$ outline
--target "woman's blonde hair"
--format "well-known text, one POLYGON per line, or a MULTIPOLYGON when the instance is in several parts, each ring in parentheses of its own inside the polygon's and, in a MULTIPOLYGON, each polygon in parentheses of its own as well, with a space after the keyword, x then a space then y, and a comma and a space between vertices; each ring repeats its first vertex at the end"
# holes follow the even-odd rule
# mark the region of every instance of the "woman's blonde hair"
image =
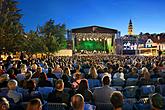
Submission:
POLYGON ((142 68, 142 73, 141 73, 142 75, 143 73, 144 79, 149 80, 150 78, 150 74, 147 68, 145 67, 142 68))
POLYGON ((92 66, 89 71, 89 76, 90 74, 92 78, 96 79, 98 76, 96 68, 93 66, 92 66))

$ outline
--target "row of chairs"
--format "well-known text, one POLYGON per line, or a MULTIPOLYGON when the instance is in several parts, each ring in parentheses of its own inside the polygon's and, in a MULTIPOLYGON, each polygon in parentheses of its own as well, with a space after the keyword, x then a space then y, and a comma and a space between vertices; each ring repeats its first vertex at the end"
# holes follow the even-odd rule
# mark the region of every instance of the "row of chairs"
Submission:
MULTIPOLYGON (((43 106, 46 106, 47 110, 66 110, 67 106, 65 103, 47 103, 43 106)), ((24 110, 26 110, 26 109, 28 102, 22 102, 21 105, 23 106, 24 110)))
MULTIPOLYGON (((114 86, 124 86, 122 87, 129 86, 136 86, 138 84, 139 80, 136 78, 129 78, 125 81, 121 80, 112 80, 111 85, 114 86)), ((101 84, 100 80, 96 79, 88 79, 88 84, 90 89, 92 89, 94 87, 100 87, 101 85, 101 84)), ((158 78, 152 78, 148 84, 151 85, 157 84, 158 83, 160 79, 158 78)))

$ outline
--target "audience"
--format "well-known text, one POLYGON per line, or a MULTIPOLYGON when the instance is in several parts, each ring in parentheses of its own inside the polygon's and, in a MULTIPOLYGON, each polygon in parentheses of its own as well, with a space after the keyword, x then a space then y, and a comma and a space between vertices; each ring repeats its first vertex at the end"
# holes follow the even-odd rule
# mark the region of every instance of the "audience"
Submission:
MULTIPOLYGON (((79 109, 86 109, 87 104, 109 103, 109 102, 113 103, 113 100, 118 100, 118 98, 121 98, 119 93, 114 93, 115 89, 120 90, 114 86, 114 82, 111 86, 111 80, 117 79, 121 80, 125 84, 120 86, 124 91, 127 86, 126 83, 128 80, 128 78, 135 78, 139 81, 137 81, 138 88, 135 93, 141 93, 141 85, 145 88, 143 92, 148 92, 148 90, 144 85, 154 85, 157 92, 164 96, 164 89, 162 85, 165 84, 164 76, 163 72, 165 59, 164 57, 157 57, 149 56, 151 57, 137 56, 121 56, 113 55, 81 56, 77 56, 67 57, 63 57, 47 56, 40 58, 32 58, 30 57, 25 60, 16 61, 9 57, 6 61, 1 61, 0 66, 0 96, 6 97, 10 103, 10 109, 13 109, 12 101, 18 105, 23 101, 29 101, 35 98, 40 98, 41 103, 46 101, 50 102, 61 103, 66 103, 70 108, 70 101, 72 102, 74 98, 72 96, 76 96, 75 93, 81 94, 81 96, 78 95, 77 97, 81 98, 82 96, 84 105, 79 109), (96 80, 100 83, 102 80, 102 87, 91 86, 96 80), (53 83, 47 80, 49 78, 53 78, 53 83), (45 87, 43 91, 38 87, 45 87), (88 81, 90 85, 90 89, 88 86, 88 81), (54 87, 54 90, 50 92, 49 90, 52 90, 54 87), (49 94, 44 94, 49 91, 49 94)), ((152 109, 155 110, 160 109, 161 101, 154 97, 154 94, 151 101, 152 109)), ((120 105, 122 104, 123 98, 122 96, 122 100, 116 101, 118 103, 114 103, 114 109, 121 109, 120 105)), ((141 98, 141 94, 139 94, 139 99, 137 96, 138 94, 133 98, 137 98, 137 103, 141 98)), ((35 106, 34 109, 42 108, 35 106)), ((76 110, 78 109, 73 107, 74 109, 76 110)), ((124 96, 126 95, 124 92, 124 96)))

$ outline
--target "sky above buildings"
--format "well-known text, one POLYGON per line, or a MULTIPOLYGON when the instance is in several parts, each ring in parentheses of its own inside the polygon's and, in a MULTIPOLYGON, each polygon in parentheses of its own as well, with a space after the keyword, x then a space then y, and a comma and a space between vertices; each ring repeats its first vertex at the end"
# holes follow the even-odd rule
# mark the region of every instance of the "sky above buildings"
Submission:
POLYGON ((87 26, 95 25, 116 29, 120 31, 122 35, 126 35, 128 30, 128 24, 130 19, 132 19, 134 30, 134 34, 139 34, 140 32, 147 33, 145 32, 154 33, 158 33, 165 32, 165 0, 17 0, 20 2, 18 6, 18 7, 23 10, 20 12, 24 15, 23 16, 21 20, 22 24, 25 26, 25 31, 27 32, 30 30, 35 30, 38 25, 43 25, 47 20, 51 19, 55 20, 55 23, 65 23, 68 30, 69 29, 87 26))

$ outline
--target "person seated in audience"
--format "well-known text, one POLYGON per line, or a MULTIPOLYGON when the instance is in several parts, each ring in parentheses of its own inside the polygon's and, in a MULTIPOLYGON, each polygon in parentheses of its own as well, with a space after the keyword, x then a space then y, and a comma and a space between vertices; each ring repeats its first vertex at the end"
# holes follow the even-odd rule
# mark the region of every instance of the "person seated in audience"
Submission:
POLYGON ((37 71, 37 67, 38 68, 37 64, 32 64, 31 68, 33 69, 31 69, 32 73, 38 72, 37 71))
POLYGON ((31 71, 27 71, 27 73, 25 75, 25 80, 20 81, 19 83, 19 87, 26 88, 26 85, 29 80, 31 80, 32 74, 32 72, 31 71))
POLYGON ((45 62, 43 62, 43 70, 42 71, 47 74, 48 72, 48 68, 49 68, 47 63, 45 62))
POLYGON ((93 99, 93 95, 91 91, 89 89, 88 84, 88 80, 84 79, 82 79, 80 83, 78 88, 77 93, 81 94, 84 98, 85 102, 92 103, 93 99))
POLYGON ((88 79, 97 79, 98 77, 97 71, 95 67, 93 65, 89 70, 89 72, 86 77, 88 79))
POLYGON ((75 70, 71 72, 74 72, 73 75, 74 78, 76 74, 81 74, 82 72, 81 65, 79 64, 75 66, 75 70))
POLYGON ((5 72, 6 71, 2 68, 4 67, 0 65, 0 75, 4 74, 5 72))
POLYGON ((129 72, 127 76, 126 74, 126 78, 138 78, 137 69, 136 67, 132 67, 130 74, 129 72))
POLYGON ((65 67, 64 70, 63 75, 69 76, 68 77, 70 82, 71 81, 73 80, 70 69, 68 68, 70 67, 65 67))
POLYGON ((53 71, 53 75, 54 73, 58 79, 62 79, 61 78, 63 71, 59 64, 56 64, 53 71))
POLYGON ((9 74, 10 79, 17 79, 13 69, 9 69, 7 73, 9 74))
POLYGON ((26 110, 42 110, 42 103, 40 99, 38 98, 34 98, 36 99, 33 99, 28 102, 26 110))
POLYGON ((152 79, 150 77, 150 73, 149 73, 147 68, 145 67, 143 67, 140 75, 139 76, 139 86, 144 85, 146 85, 152 83, 150 79, 152 79))
POLYGON ((97 69, 97 73, 100 74, 104 73, 103 67, 100 65, 99 65, 95 68, 97 69))
MULTIPOLYGON (((17 63, 15 62, 13 63, 11 68, 7 70, 7 72, 10 76, 11 70, 12 70, 14 74, 15 78, 17 75, 18 73, 19 75, 19 70, 17 66, 17 63)), ((13 79, 14 79, 14 78, 13 77, 13 79)))
POLYGON ((150 102, 152 109, 153 110, 162 110, 163 109, 164 110, 165 108, 165 101, 161 95, 157 93, 155 93, 151 96, 150 101, 150 102))
POLYGON ((17 78, 18 81, 24 80, 25 79, 25 75, 27 71, 27 66, 24 64, 22 64, 21 67, 21 71, 20 72, 22 73, 17 74, 16 78, 17 78))
POLYGON ((15 70, 14 71, 15 76, 16 75, 20 73, 19 72, 18 67, 16 62, 15 62, 12 67, 11 69, 15 70))
POLYGON ((9 102, 5 97, 1 97, 0 100, 0 110, 9 110, 9 106, 10 108, 9 103, 9 102))
POLYGON ((161 77, 160 71, 158 66, 154 63, 153 65, 152 63, 152 67, 150 71, 151 75, 151 78, 157 78, 161 77))
POLYGON ((49 93, 47 101, 49 102, 64 103, 68 104, 69 102, 69 94, 64 92, 64 84, 63 80, 59 79, 58 81, 57 79, 55 86, 55 90, 50 93, 49 93))
POLYGON ((79 73, 75 73, 74 76, 75 74, 74 79, 74 80, 72 84, 73 88, 76 88, 74 89, 78 88, 79 85, 81 81, 82 75, 79 73))
POLYGON ((107 67, 106 67, 103 69, 104 71, 105 72, 99 75, 100 77, 100 79, 102 79, 104 75, 108 75, 110 78, 111 80, 111 73, 112 71, 111 70, 113 69, 110 69, 111 72, 109 73, 109 71, 107 67))
POLYGON ((47 77, 49 78, 58 79, 54 73, 53 75, 53 71, 51 67, 49 67, 48 70, 47 77))
POLYGON ((10 79, 8 74, 2 74, 0 77, 0 88, 6 88, 8 83, 9 78, 10 79))
POLYGON ((70 110, 84 110, 84 99, 82 95, 80 94, 75 94, 71 99, 71 103, 72 109, 70 110))
POLYGON ((33 98, 37 98, 41 99, 42 102, 43 100, 43 98, 40 92, 36 90, 36 83, 32 80, 28 80, 26 83, 25 87, 27 87, 24 89, 28 90, 26 94, 24 94, 23 101, 28 101, 33 98))
POLYGON ((56 64, 54 68, 53 73, 62 73, 62 68, 61 70, 60 65, 56 64))
POLYGON ((64 87, 67 88, 72 88, 72 84, 69 79, 69 76, 65 74, 63 74, 61 79, 64 81, 64 87))
POLYGON ((114 91, 110 97, 110 101, 112 104, 114 108, 114 110, 122 110, 123 102, 124 98, 123 100, 123 96, 121 92, 117 91, 115 91, 115 93, 114 91))
POLYGON ((39 77, 38 86, 39 87, 52 87, 52 83, 49 81, 48 80, 46 73, 42 72, 39 77))
POLYGON ((37 67, 37 71, 32 75, 32 78, 39 78, 39 77, 42 72, 42 67, 38 66, 40 67, 37 67))
POLYGON ((126 80, 124 78, 123 68, 121 67, 119 67, 118 72, 114 74, 113 79, 116 80, 124 80, 122 81, 126 80))
POLYGON ((158 84, 165 84, 165 77, 161 77, 163 78, 158 78, 158 84))
POLYGON ((94 97, 94 102, 97 103, 109 103, 110 97, 110 96, 115 89, 110 87, 111 80, 110 79, 108 75, 104 75, 106 76, 103 76, 102 80, 103 86, 101 87, 95 88, 93 95, 94 97))
POLYGON ((22 94, 16 91, 16 90, 18 83, 16 80, 9 80, 8 85, 9 90, 7 94, 8 97, 12 99, 13 99, 14 103, 20 103, 18 102, 22 101, 22 94))

